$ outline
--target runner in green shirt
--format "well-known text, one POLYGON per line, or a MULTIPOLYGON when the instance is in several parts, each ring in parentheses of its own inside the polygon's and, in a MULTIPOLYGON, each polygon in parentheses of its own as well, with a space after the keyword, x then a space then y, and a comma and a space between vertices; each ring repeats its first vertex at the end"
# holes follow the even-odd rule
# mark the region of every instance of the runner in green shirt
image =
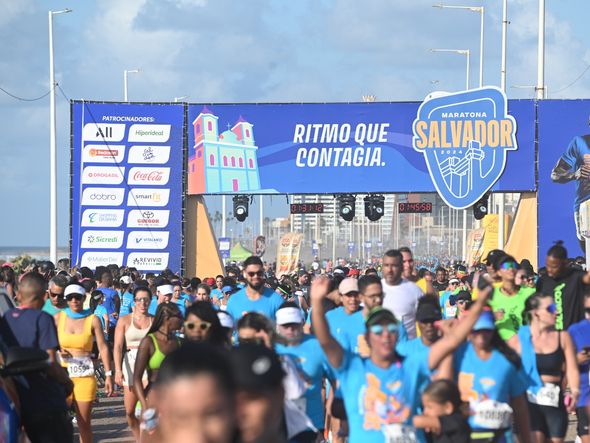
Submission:
POLYGON ((527 298, 535 293, 535 289, 516 285, 515 279, 518 268, 518 264, 514 258, 508 255, 499 259, 494 265, 496 272, 501 278, 501 286, 495 288, 493 296, 489 302, 496 319, 496 326, 502 339, 507 340, 516 334, 522 323, 522 316, 527 298))

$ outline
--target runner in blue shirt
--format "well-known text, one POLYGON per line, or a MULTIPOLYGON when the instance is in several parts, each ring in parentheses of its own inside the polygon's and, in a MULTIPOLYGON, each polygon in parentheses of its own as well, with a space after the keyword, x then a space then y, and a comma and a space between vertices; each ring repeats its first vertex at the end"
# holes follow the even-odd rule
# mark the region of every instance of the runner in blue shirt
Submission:
POLYGON ((258 257, 252 256, 245 260, 243 273, 247 283, 246 287, 235 293, 229 299, 226 310, 237 322, 246 312, 260 312, 275 322, 275 314, 284 301, 280 295, 275 292, 270 288, 265 288, 265 280, 262 260, 258 257))
POLYGON ((132 281, 130 276, 126 275, 120 278, 121 291, 120 295, 121 303, 119 314, 120 317, 130 314, 134 305, 134 298, 132 293, 131 286, 132 281))
POLYGON ((166 302, 170 302, 173 294, 174 290, 173 286, 166 280, 162 280, 157 287, 157 297, 153 297, 147 312, 154 317, 158 307, 162 303, 166 302))
POLYGON ((331 366, 335 367, 343 394, 350 427, 349 443, 364 443, 392 441, 396 438, 412 437, 414 431, 411 425, 411 418, 416 412, 412 406, 417 403, 416 397, 420 395, 418 385, 423 378, 429 378, 431 370, 437 367, 440 362, 463 342, 479 316, 491 292, 489 288, 481 291, 479 296, 469 313, 453 328, 453 334, 446 335, 430 347, 429 353, 421 353, 402 359, 395 351, 399 328, 399 322, 391 312, 383 308, 375 308, 366 319, 367 339, 370 350, 370 357, 366 359, 354 355, 342 347, 331 334, 325 316, 323 301, 327 294, 329 282, 325 277, 320 276, 314 280, 311 290, 312 310, 314 330, 331 366))
POLYGON ((311 420, 316 430, 308 430, 315 433, 315 437, 323 435, 324 421, 324 410, 322 398, 322 384, 326 363, 324 354, 316 338, 303 333, 303 315, 301 309, 294 302, 286 302, 279 309, 276 314, 277 329, 279 336, 275 349, 279 355, 288 355, 295 364, 300 374, 306 382, 307 388, 304 397, 306 401, 304 411, 311 420))

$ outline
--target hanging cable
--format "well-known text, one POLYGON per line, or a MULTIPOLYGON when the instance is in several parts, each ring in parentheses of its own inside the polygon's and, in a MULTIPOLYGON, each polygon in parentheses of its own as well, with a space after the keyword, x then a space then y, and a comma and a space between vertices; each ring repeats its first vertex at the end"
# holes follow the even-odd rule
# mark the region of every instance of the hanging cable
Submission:
POLYGON ((49 91, 38 97, 29 99, 30 98, 26 98, 20 97, 12 93, 1 87, 0 86, 0 91, 13 98, 17 100, 22 101, 28 102, 37 101, 42 99, 49 95, 53 90, 55 88, 51 88, 49 91))

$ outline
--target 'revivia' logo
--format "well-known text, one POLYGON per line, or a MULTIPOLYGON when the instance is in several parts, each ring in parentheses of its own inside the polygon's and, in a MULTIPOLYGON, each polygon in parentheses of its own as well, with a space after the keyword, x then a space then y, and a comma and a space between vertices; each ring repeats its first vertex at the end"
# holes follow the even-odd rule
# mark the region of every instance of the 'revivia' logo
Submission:
POLYGON ((415 150, 424 154, 431 178, 440 196, 451 208, 462 209, 473 205, 493 186, 503 173, 507 158, 507 151, 517 150, 516 131, 516 121, 507 112, 507 99, 502 91, 494 87, 485 87, 478 89, 451 94, 441 93, 433 93, 420 105, 413 127, 413 146, 415 150))

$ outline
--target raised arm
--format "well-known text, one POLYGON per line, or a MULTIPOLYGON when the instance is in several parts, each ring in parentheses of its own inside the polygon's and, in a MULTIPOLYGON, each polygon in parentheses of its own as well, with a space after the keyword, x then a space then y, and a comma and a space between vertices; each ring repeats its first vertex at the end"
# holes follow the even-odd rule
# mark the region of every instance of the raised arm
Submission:
POLYGON ((337 369, 341 366, 344 354, 343 349, 330 333, 329 326, 325 317, 325 311, 324 300, 328 294, 329 282, 328 278, 319 275, 312 283, 310 290, 310 297, 312 305, 312 322, 314 332, 321 346, 324 351, 331 366, 337 369))
MULTIPOLYGON (((435 369, 445 357, 454 351, 460 344, 464 342, 472 328, 475 324, 487 303, 489 297, 493 290, 491 286, 487 286, 486 288, 478 291, 478 297, 465 316, 458 321, 450 333, 445 335, 430 347, 428 364, 430 369, 435 369)), ((479 276, 475 275, 473 287, 477 287, 479 276)))

